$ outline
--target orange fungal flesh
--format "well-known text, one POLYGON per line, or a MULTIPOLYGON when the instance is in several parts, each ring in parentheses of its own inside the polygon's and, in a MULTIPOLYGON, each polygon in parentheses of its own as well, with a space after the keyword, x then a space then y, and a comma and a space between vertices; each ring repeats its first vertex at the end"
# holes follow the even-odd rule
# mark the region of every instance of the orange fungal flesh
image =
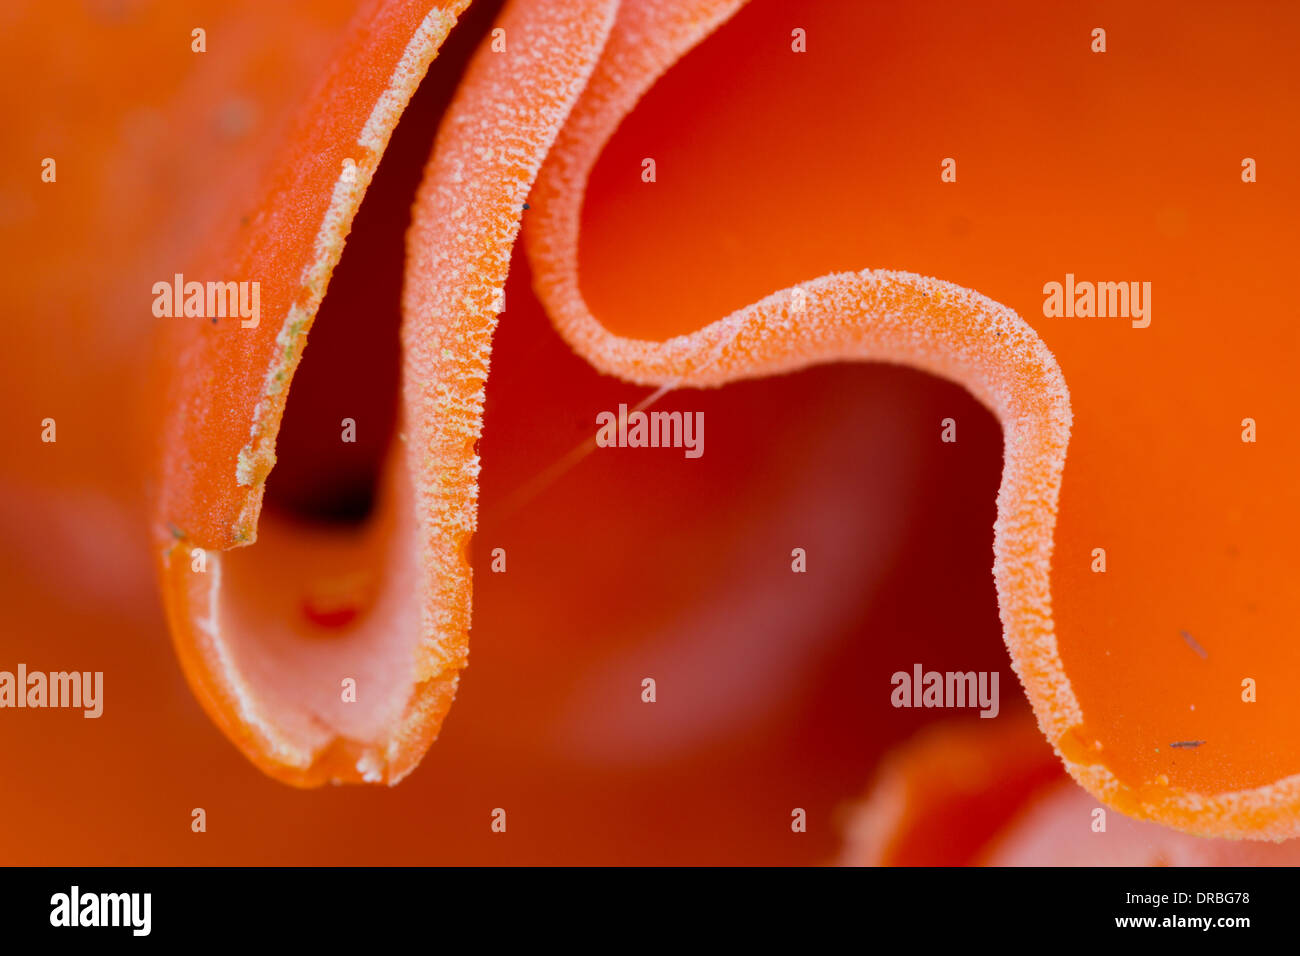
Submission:
MULTIPOLYGON (((160 444, 163 468, 155 531, 168 618, 186 676, 210 715, 260 768, 284 781, 304 786, 332 779, 380 780, 398 777, 413 765, 401 757, 409 738, 388 714, 367 705, 344 709, 343 682, 383 671, 381 706, 441 714, 454 693, 454 676, 404 705, 413 677, 410 663, 416 632, 402 628, 395 639, 406 644, 406 655, 370 657, 386 630, 377 614, 334 642, 348 665, 327 675, 331 661, 293 636, 303 615, 257 617, 276 608, 269 601, 299 602, 318 582, 302 578, 309 568, 287 566, 293 577, 268 594, 261 568, 281 550, 224 553, 255 541, 265 479, 274 461, 274 443, 290 380, 356 209, 402 110, 467 0, 431 7, 416 3, 364 4, 302 116, 287 154, 271 170, 260 205, 229 225, 222 245, 195 272, 261 282, 259 321, 170 325, 161 353, 171 416, 164 421, 160 444), (196 574, 195 550, 206 552, 206 569, 196 574)), ((392 557, 376 610, 414 604, 409 553, 392 557)), ((350 556, 346 544, 324 550, 351 570, 376 543, 368 542, 350 556)), ((428 720, 416 734, 424 745, 436 735, 438 720, 428 720)), ((389 494, 393 507, 408 506, 402 528, 409 527, 409 500, 389 494)))
MULTIPOLYGON (((263 247, 291 224, 279 195, 237 261, 259 264, 267 325, 228 331, 224 340, 201 327, 173 379, 183 414, 171 418, 159 534, 164 586, 176 642, 192 684, 223 729, 269 774, 299 786, 331 781, 396 782, 413 768, 436 735, 465 662, 469 612, 467 548, 476 498, 474 444, 480 424, 484 360, 451 355, 440 343, 457 307, 481 289, 466 284, 464 267, 437 272, 449 288, 420 308, 407 307, 404 434, 388 463, 379 513, 356 532, 314 532, 268 517, 268 541, 255 545, 258 511, 289 383, 350 222, 390 132, 452 21, 453 9, 436 8, 417 21, 415 9, 377 8, 325 85, 308 125, 312 135, 288 165, 294 188, 322 211, 320 233, 310 241, 298 230, 271 255, 263 247), (229 368, 235 409, 243 382, 251 424, 203 414, 199 369, 229 368), (407 447, 431 448, 443 436, 466 457, 426 453, 408 462, 407 447), (444 389, 457 374, 471 401, 447 403, 444 389), (375 79, 375 98, 357 92, 355 72, 375 79), (356 607, 330 607, 342 580, 356 607), (202 575, 193 566, 194 549, 213 549, 202 575), (301 268, 301 279, 290 282, 277 262, 301 268), (197 446, 205 450, 193 463, 178 452, 197 446), (347 97, 330 82, 355 84, 347 97), (332 191, 322 200, 319 186, 328 180, 332 191)), ((500 196, 499 214, 518 217, 534 171, 582 84, 608 29, 612 6, 573 2, 537 8, 515 3, 503 16, 500 28, 532 39, 512 56, 481 50, 469 88, 492 91, 539 83, 538 100, 511 128, 520 146, 506 161, 520 172, 515 196, 500 196)), ((495 316, 493 296, 485 295, 453 334, 461 347, 471 329, 487 349, 495 316)), ((437 148, 423 195, 459 178, 448 148, 437 148)), ((474 109, 496 109, 499 104, 469 96, 449 110, 440 144, 474 109)), ((503 285, 509 243, 488 249, 499 262, 487 288, 503 285)), ((440 212, 435 229, 456 218, 440 212)))
POLYGON ((1145 7, 1115 21, 1135 42, 1100 71, 1052 11, 1037 9, 989 46, 969 43, 977 14, 930 19, 841 2, 800 15, 834 54, 806 61, 788 54, 788 12, 759 0, 670 74, 614 132, 637 100, 702 31, 715 6, 630 5, 539 183, 539 212, 528 235, 542 298, 569 344, 600 368, 649 384, 714 384, 821 360, 872 357, 918 365, 966 384, 1003 421, 1006 457, 994 564, 1006 642, 1042 729, 1076 778, 1109 805, 1198 834, 1280 839, 1300 829, 1300 728, 1295 687, 1300 651, 1286 635, 1296 596, 1286 544, 1296 531, 1295 444, 1275 430, 1270 441, 1242 442, 1243 418, 1287 422, 1297 410, 1288 370, 1299 352, 1295 325, 1285 320, 1287 224, 1296 179, 1282 174, 1264 195, 1242 190, 1239 156, 1206 143, 1266 141, 1279 157, 1294 154, 1297 134, 1270 112, 1277 86, 1296 82, 1282 39, 1290 27, 1250 22, 1168 43, 1163 26, 1173 7, 1145 7), (1054 358, 1040 361, 996 342, 998 326, 974 317, 963 340, 961 313, 916 303, 924 281, 895 273, 816 276, 818 264, 884 261, 954 277, 1016 305, 1026 339, 1054 358), (1112 278, 1152 280, 1157 313, 1149 329, 1121 319, 1051 318, 1042 315, 1046 280, 1112 278), (994 102, 1014 103, 1042 126, 1041 136, 1016 135, 1012 161, 987 115, 994 102), (1179 56, 1224 57, 1235 86, 1201 77, 1189 88, 1148 78, 1183 76, 1179 56), (958 142, 974 175, 946 193, 925 169, 952 150, 958 142), (636 173, 657 143, 659 181, 610 204, 614 178, 636 173), (1113 112, 1088 104, 1086 122, 1074 122, 1069 84, 1081 70, 1113 112), (793 288, 708 323, 771 289, 774 277, 802 281, 808 311, 790 319, 793 288), (909 92, 897 101, 860 71, 864 42, 879 70, 909 92), (834 90, 856 90, 870 119, 847 124, 834 90), (946 76, 988 76, 976 99, 954 92, 946 76), (826 161, 818 176, 792 175, 791 164, 814 152, 826 161), (1003 251, 1028 232, 1042 232, 1041 246, 1028 256, 1003 251), (1250 314, 1224 349, 1224 316, 1250 314), (861 184, 863 193, 827 194, 825 181, 861 184), (1042 218, 1063 209, 1071 228, 1057 231, 1042 218), (1166 160, 1133 164, 1133 143, 1166 160), (904 313, 902 341, 888 337, 894 310, 904 313), (1108 549, 1107 572, 1092 571, 1095 547, 1108 549), (669 136, 686 112, 695 117, 688 136, 669 136), (1248 677, 1270 693, 1242 700, 1248 677), (1186 629, 1209 653, 1202 658, 1180 634, 1186 629), (600 180, 584 208, 580 197, 589 177, 600 180), (1026 90, 1026 66, 1047 79, 1026 90), (743 82, 720 66, 744 62, 743 82), (914 219, 935 222, 934 233, 910 227, 914 219), (874 136, 905 152, 881 154, 874 136), (1262 43, 1269 68, 1253 73, 1262 43), (714 88, 728 108, 711 114, 714 88), (1074 423, 1065 464, 1067 410, 1074 423), (1053 532, 1058 487, 1062 526, 1053 532))
POLYGON ((479 463, 476 444, 480 437, 491 340, 524 204, 536 172, 595 63, 610 28, 615 4, 609 0, 567 0, 545 4, 510 4, 501 21, 507 45, 504 55, 484 48, 472 64, 444 121, 417 198, 410 231, 403 298, 403 400, 406 452, 413 485, 423 602, 420 611, 420 631, 425 637, 415 664, 417 681, 432 682, 465 666, 470 615, 470 538, 476 524, 479 463), (510 53, 509 36, 529 38, 510 53))
POLYGON ((1010 713, 998 725, 939 723, 897 748, 883 763, 867 799, 846 814, 843 863, 854 865, 959 865, 1188 866, 1300 865, 1300 844, 1200 839, 1153 823, 1134 820, 1108 810, 1070 780, 1026 714, 1010 713))
MULTIPOLYGON (((1207 152, 1192 115, 1223 126, 1254 121, 1278 152, 1297 145, 1251 95, 1278 77, 1249 78, 1236 98, 1199 84, 1180 100, 1178 90, 1143 89, 1140 66, 1116 55, 1112 72, 1091 82, 1175 100, 1169 130, 1146 129, 1152 107, 1136 96, 1093 122, 1110 122, 1152 150, 1174 136, 1184 158, 1159 176, 1202 201, 1207 222, 1187 225, 1184 199, 1152 192, 1152 173, 1120 177, 1112 197, 1133 234, 1119 242, 1128 259, 1145 263, 1159 310, 1149 329, 1041 317, 1041 283, 1110 268, 1095 250, 1113 247, 1115 226, 1085 193, 1069 200, 1070 234, 1020 262, 985 240, 983 250, 933 252, 926 247, 891 250, 888 263, 953 277, 1013 303, 1014 309, 954 283, 896 270, 846 271, 886 260, 876 243, 888 243, 870 222, 818 220, 835 256, 823 266, 817 241, 788 254, 778 237, 807 232, 807 209, 788 197, 782 207, 753 200, 783 180, 788 155, 756 150, 740 161, 722 145, 730 136, 752 135, 753 111, 736 110, 677 149, 697 169, 732 162, 708 222, 684 237, 668 226, 697 206, 706 176, 664 178, 643 207, 637 260, 656 262, 659 292, 630 276, 619 245, 600 241, 627 211, 584 208, 584 196, 601 195, 602 159, 645 153, 629 140, 638 130, 651 143, 673 104, 673 74, 717 76, 728 45, 789 31, 779 3, 756 0, 694 58, 679 59, 744 5, 734 2, 512 5, 510 16, 538 27, 519 58, 481 56, 441 131, 410 234, 404 325, 403 445, 393 454, 377 527, 410 528, 360 546, 377 546, 391 572, 357 598, 419 619, 405 640, 367 633, 362 622, 354 648, 399 658, 376 679, 384 700, 343 719, 321 697, 280 727, 254 713, 271 689, 249 691, 233 678, 227 650, 236 656, 278 644, 257 639, 258 624, 189 571, 192 546, 222 550, 252 541, 285 387, 358 197, 345 188, 332 220, 326 190, 342 148, 321 143, 366 143, 357 160, 365 181, 383 138, 338 129, 368 112, 321 96, 307 126, 322 164, 290 165, 330 228, 322 247, 275 218, 288 203, 272 202, 258 222, 262 239, 238 246, 239 278, 265 268, 264 327, 244 340, 198 331, 179 350, 181 402, 170 432, 159 523, 165 585, 177 645, 190 678, 225 730, 269 773, 298 784, 328 779, 393 781, 412 768, 436 733, 465 660, 470 578, 465 552, 475 523, 476 469, 489 343, 523 202, 544 155, 526 237, 539 296, 568 344, 600 370, 649 386, 710 386, 847 359, 906 363, 963 384, 997 415, 1005 431, 993 564, 1005 640, 1040 726, 1069 771, 1098 798, 1129 814, 1199 834, 1282 839, 1300 830, 1300 650, 1282 638, 1293 615, 1296 449, 1277 430, 1256 444, 1241 441, 1247 415, 1278 429, 1296 409, 1286 370, 1298 355, 1294 326, 1284 320, 1285 218, 1294 176, 1267 186, 1275 215, 1250 209, 1257 235, 1241 241, 1235 228, 1247 203, 1207 152), (673 298, 671 265, 679 256, 719 265, 696 302, 673 298), (206 416, 200 383, 223 382, 244 418, 206 416), (211 629, 222 620, 249 620, 248 632, 224 648, 211 629), (1251 314, 1224 351, 1222 315, 1251 314), (665 99, 633 111, 665 72, 665 99), (758 236, 752 255, 735 249, 736 234, 758 236), (1098 574, 1093 549, 1105 547, 1111 567, 1098 574), (1243 701, 1242 680, 1258 684, 1258 700, 1243 701), (1195 282, 1189 276, 1242 276, 1241 281, 1195 282)), ((878 61, 917 74, 917 100, 954 124, 976 173, 1000 187, 961 194, 967 223, 1032 223, 1036 204, 1072 175, 1089 182, 1115 172, 1111 147, 1084 144, 1051 125, 1037 143, 1024 142, 1014 170, 997 170, 987 154, 996 145, 976 114, 963 121, 926 80, 924 61, 894 52, 878 61)), ((831 104, 861 65, 845 48, 830 72, 790 77, 786 66, 745 73, 790 80, 775 104, 798 115, 803 142, 835 142, 843 119, 831 104)), ((907 36, 918 24, 847 2, 826 4, 806 17, 823 37, 907 36)), ((399 64, 417 14, 373 9, 374 47, 350 50, 369 65, 399 64)), ((988 52, 969 45, 962 14, 936 30, 929 55, 976 73, 988 52)), ((1120 25, 1145 42, 1143 57, 1167 55, 1159 42, 1163 13, 1126 13, 1120 25)), ((989 93, 1046 110, 1056 82, 1021 92, 1011 74, 994 73, 989 93)), ((909 182, 902 191, 917 201, 901 214, 942 217, 950 200, 909 182)), ((1246 26, 1230 26, 1213 40, 1232 62, 1252 60, 1246 26)), ((291 581, 276 616, 298 614, 320 580, 291 581)), ((354 580, 356 554, 319 569, 323 580, 354 580)), ((864 139, 827 154, 856 165, 872 154, 864 139)), ((1043 60, 1077 55, 1048 43, 1019 55, 1043 60)), ((918 137, 927 109, 890 117, 918 137)), ((432 26, 417 44, 426 65, 432 26)))
MULTIPOLYGON (((1 355, 15 438, 3 463, 7 659, 105 669, 110 698, 103 721, 49 720, 29 710, 0 722, 2 748, 31 772, 2 795, 9 862, 200 863, 766 862, 830 860, 836 849, 832 810, 905 729, 860 683, 882 666, 878 636, 895 628, 869 618, 881 602, 914 633, 945 634, 943 620, 961 621, 977 667, 1005 665, 986 559, 1000 459, 996 422, 950 385, 900 368, 828 366, 721 390, 667 394, 656 407, 706 410, 707 456, 592 454, 521 509, 503 503, 590 432, 586 410, 644 398, 645 391, 596 373, 555 336, 531 293, 528 265, 517 247, 508 280, 509 314, 494 340, 475 559, 475 668, 459 689, 453 721, 417 773, 391 791, 343 787, 304 797, 266 777, 216 730, 186 687, 155 599, 145 521, 132 500, 149 465, 131 431, 154 431, 167 409, 159 391, 145 389, 136 424, 122 403, 155 335, 188 321, 150 315, 149 286, 210 245, 208 213, 237 219, 261 190, 252 171, 284 143, 356 3, 83 4, 57 1, 13 6, 24 25, 9 37, 18 178, 5 180, 6 198, 31 196, 29 219, 5 219, 16 347, 1 355), (166 822, 201 789, 211 820, 242 806, 258 808, 219 841, 177 840, 166 822), (507 843, 474 822, 504 799, 536 822, 576 819, 580 826, 521 826, 507 843), (936 455, 927 423, 956 402, 965 429, 956 457, 936 455), (26 52, 64 50, 39 99, 28 96, 26 52), (782 558, 793 535, 810 548, 817 573, 794 577, 782 558), (673 690, 650 709, 633 693, 642 672, 659 673, 673 690), (953 584, 941 612, 929 605, 932 547, 953 584), (27 176, 28 156, 58 155, 58 186, 27 176), (774 827, 794 803, 809 808, 809 833, 774 827), (56 447, 29 440, 43 414, 59 418, 56 447), (190 54, 187 33, 195 21, 209 26, 209 54, 190 54), (509 548, 510 574, 489 574, 490 550, 509 548), (692 826, 676 809, 685 798, 700 810, 692 826), (76 798, 89 785, 103 795, 89 808, 76 798), (356 839, 323 841, 319 834, 345 830, 356 839)), ((361 443, 377 435, 366 410, 313 399, 313 375, 351 387, 326 355, 332 335, 362 351, 375 333, 371 310, 345 293, 349 270, 388 254, 382 271, 400 274, 402 231, 365 245, 365 217, 402 224, 415 184, 393 188, 393 161, 419 174, 440 110, 474 38, 486 34, 494 10, 480 0, 458 22, 394 136, 358 215, 292 384, 254 545, 208 555, 208 572, 221 563, 225 623, 257 606, 280 616, 251 622, 252 641, 226 627, 232 655, 288 644, 303 620, 315 620, 309 644, 338 654, 379 594, 383 535, 345 549, 361 529, 334 525, 310 568, 284 565, 318 531, 288 519, 314 511, 294 473, 311 468, 327 493, 353 487, 353 446, 338 454, 338 418, 356 413, 361 443), (336 456, 322 462, 293 431, 323 426, 336 456)), ((291 659, 274 683, 253 688, 265 705, 302 694, 291 659)), ((396 406, 396 381, 371 368, 358 385, 396 406)), ((210 278, 225 266, 183 266, 187 278, 210 278)), ((367 283, 398 311, 400 290, 367 283)), ((374 704, 363 669, 356 706, 374 704)), ((372 519, 379 528, 389 499, 381 490, 372 519)))
POLYGON ((260 317, 255 327, 238 321, 211 328, 202 323, 172 323, 163 346, 173 406, 161 439, 164 477, 160 490, 159 524, 169 523, 201 546, 224 549, 253 541, 265 478, 274 462, 274 440, 288 385, 355 213, 396 121, 467 0, 449 0, 428 10, 424 4, 367 2, 356 15, 343 43, 288 140, 288 149, 268 174, 258 204, 226 222, 202 271, 260 283, 260 317), (221 388, 223 402, 212 402, 210 389, 221 388))
MULTIPOLYGON (((967 865, 978 863, 988 844, 1012 824, 1021 807, 1064 778, 1058 761, 1025 713, 1003 713, 998 721, 975 724, 937 723, 890 753, 882 763, 867 800, 850 811, 844 823, 845 839, 840 861, 845 864, 902 866, 967 865)), ((1087 815, 1081 821, 1086 832, 1087 815)))

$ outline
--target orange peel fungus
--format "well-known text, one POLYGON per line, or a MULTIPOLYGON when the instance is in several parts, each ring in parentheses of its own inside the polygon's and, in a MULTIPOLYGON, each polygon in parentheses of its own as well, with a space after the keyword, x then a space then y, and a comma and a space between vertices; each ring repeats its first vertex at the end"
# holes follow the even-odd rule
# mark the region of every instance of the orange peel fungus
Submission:
MULTIPOLYGON (((588 308, 579 279, 579 238, 586 185, 607 142, 657 79, 745 4, 735 0, 516 3, 502 17, 506 37, 528 37, 502 53, 481 49, 440 129, 409 232, 403 307, 402 435, 388 463, 378 516, 362 529, 322 539, 257 521, 289 381, 362 193, 402 108, 463 3, 448 3, 424 15, 415 4, 373 5, 308 112, 301 135, 246 233, 232 237, 234 273, 263 279, 265 324, 255 330, 181 330, 164 462, 157 533, 164 592, 175 639, 187 675, 210 713, 259 768, 300 786, 330 781, 395 782, 415 766, 438 732, 466 660, 470 609, 469 540, 475 524, 479 438, 492 334, 525 199, 532 206, 525 238, 537 292, 562 338, 595 368, 633 382, 663 387, 708 387, 843 360, 898 362, 954 380, 995 413, 1004 430, 1004 468, 997 500, 993 566, 1005 643, 1041 730, 1078 783, 1124 813, 1200 835, 1280 839, 1300 833, 1300 779, 1283 753, 1247 782, 1231 760, 1168 773, 1112 744, 1085 711, 1099 701, 1115 710, 1099 665, 1075 665, 1084 636, 1071 636, 1066 654, 1059 633, 1084 629, 1087 615, 1054 616, 1052 594, 1058 516, 1075 408, 1062 371, 1079 350, 1053 352, 1016 311, 954 283, 894 270, 837 272, 793 285, 693 331, 658 340, 617 336, 588 308), (337 678, 347 673, 368 690, 364 706, 340 707, 337 678), (206 576, 191 572, 194 548, 209 550, 206 576), (357 182, 343 182, 337 171, 351 154, 357 182), (207 400, 218 387, 228 399, 218 411, 207 400)), ((1247 734, 1250 721, 1223 702, 1202 708, 1225 729, 1247 734)), ((1118 738, 1165 719, 1152 711, 1125 724, 1118 738)))

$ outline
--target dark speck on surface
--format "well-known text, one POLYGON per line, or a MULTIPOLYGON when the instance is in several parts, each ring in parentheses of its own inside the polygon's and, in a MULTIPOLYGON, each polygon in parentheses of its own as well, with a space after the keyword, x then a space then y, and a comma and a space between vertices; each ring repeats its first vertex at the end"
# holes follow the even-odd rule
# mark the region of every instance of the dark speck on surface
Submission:
POLYGON ((1208 653, 1195 639, 1188 631, 1182 630, 1180 634, 1189 647, 1203 659, 1208 658, 1208 653))

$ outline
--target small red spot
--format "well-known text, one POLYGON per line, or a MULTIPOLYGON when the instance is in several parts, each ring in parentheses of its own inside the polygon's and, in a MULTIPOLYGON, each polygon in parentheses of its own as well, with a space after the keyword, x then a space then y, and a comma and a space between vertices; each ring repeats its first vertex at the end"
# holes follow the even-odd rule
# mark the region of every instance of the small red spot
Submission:
POLYGON ((311 587, 301 602, 302 613, 310 621, 321 628, 338 629, 351 624, 369 604, 372 590, 372 576, 365 571, 319 581, 311 587))
POLYGON ((358 616, 359 610, 356 606, 345 606, 323 607, 317 605, 309 599, 305 599, 302 604, 302 610, 304 614, 312 623, 325 628, 337 628, 345 626, 354 620, 358 616))

